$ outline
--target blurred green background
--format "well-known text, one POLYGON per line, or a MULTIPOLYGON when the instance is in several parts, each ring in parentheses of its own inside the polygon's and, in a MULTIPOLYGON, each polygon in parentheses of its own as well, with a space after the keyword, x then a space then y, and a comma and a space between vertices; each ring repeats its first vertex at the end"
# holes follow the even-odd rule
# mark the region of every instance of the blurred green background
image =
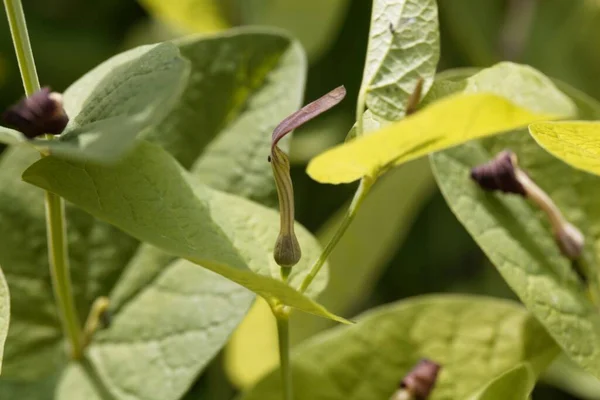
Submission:
MULTIPOLYGON (((349 95, 340 107, 295 133, 291 154, 296 195, 297 219, 311 230, 325 235, 330 218, 346 204, 355 189, 354 185, 328 186, 311 181, 304 171, 307 160, 333 144, 342 141, 353 123, 356 97, 362 74, 370 20, 371 0, 223 0, 214 2, 201 0, 28 0, 24 4, 41 82, 59 91, 101 61, 120 51, 139 44, 172 38, 190 32, 207 32, 241 24, 268 24, 291 30, 308 49, 310 66, 306 92, 306 100, 314 99, 340 84, 346 85, 349 95), (179 21, 164 9, 186 6, 188 21, 179 21)), ((351 302, 345 302, 346 315, 351 315, 376 305, 428 292, 470 292, 506 297, 515 297, 449 210, 433 183, 426 161, 407 167, 415 169, 389 179, 381 190, 386 202, 372 206, 380 212, 370 220, 365 216, 361 226, 368 231, 371 242, 361 244, 376 251, 378 258, 370 274, 373 284, 366 290, 351 291, 351 302), (389 231, 387 213, 396 214, 397 209, 402 211, 395 230, 389 231)), ((442 52, 440 71, 460 67, 486 67, 505 58, 529 64, 550 76, 569 83, 596 99, 600 99, 600 0, 439 0, 442 52)), ((22 96, 22 88, 6 20, 0 26, 0 106, 4 108, 22 96)), ((233 390, 224 375, 221 356, 207 371, 193 390, 200 391, 211 390, 210 399, 230 398, 233 390)), ((535 390, 534 399, 578 399, 542 382, 535 390)))

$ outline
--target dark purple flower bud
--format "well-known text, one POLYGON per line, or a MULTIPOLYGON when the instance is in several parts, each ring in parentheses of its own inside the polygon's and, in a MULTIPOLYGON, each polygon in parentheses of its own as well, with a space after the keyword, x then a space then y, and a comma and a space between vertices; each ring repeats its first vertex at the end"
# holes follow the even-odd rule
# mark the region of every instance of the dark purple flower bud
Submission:
POLYGON ((277 189, 280 212, 280 231, 274 248, 274 260, 282 267, 289 268, 298 263, 301 257, 301 249, 294 231, 294 199, 293 186, 290 174, 290 165, 288 157, 276 144, 288 133, 336 105, 344 98, 346 91, 344 87, 340 86, 322 97, 310 103, 283 120, 275 129, 272 134, 271 153, 267 159, 271 164, 277 189))
POLYGON ((400 384, 400 389, 392 396, 391 400, 409 399, 414 400, 426 400, 435 386, 438 374, 441 368, 439 364, 427 359, 423 359, 416 364, 416 365, 402 380, 400 384))
POLYGON ((483 189, 490 191, 498 190, 507 193, 513 193, 525 196, 525 189, 517 179, 515 171, 517 164, 517 157, 512 151, 503 151, 497 155, 494 159, 484 164, 474 167, 471 171, 471 178, 477 182, 483 189))
POLYGON ((50 91, 50 88, 45 87, 11 107, 3 113, 2 118, 6 124, 23 133, 26 137, 31 139, 46 134, 56 135, 62 133, 66 126, 69 120, 63 107, 62 96, 58 93, 50 91))
POLYGON ((491 191, 498 190, 507 193, 515 193, 526 197, 538 206, 547 216, 550 222, 556 243, 564 256, 572 260, 580 258, 586 240, 580 230, 566 220, 557 206, 547 194, 523 171, 518 167, 517 158, 513 152, 507 150, 500 153, 491 161, 471 169, 471 178, 477 182, 481 188, 491 191))

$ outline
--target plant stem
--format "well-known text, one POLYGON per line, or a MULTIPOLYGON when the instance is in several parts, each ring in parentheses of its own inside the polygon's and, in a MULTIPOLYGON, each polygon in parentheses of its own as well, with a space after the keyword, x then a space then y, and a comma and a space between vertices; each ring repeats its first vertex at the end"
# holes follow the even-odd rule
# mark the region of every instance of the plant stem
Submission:
POLYGON ((290 344, 289 321, 289 310, 283 306, 277 306, 272 309, 277 322, 280 362, 280 367, 282 383, 282 400, 293 400, 293 395, 292 372, 290 362, 290 344))
POLYGON ((61 197, 53 193, 47 191, 45 194, 47 236, 49 255, 50 270, 52 279, 52 283, 64 331, 69 340, 71 347, 71 356, 75 359, 81 358, 82 348, 82 334, 77 313, 74 302, 71 282, 70 278, 66 234, 66 228, 64 210, 64 202, 61 197))
POLYGON ((298 290, 302 293, 306 291, 310 285, 345 232, 357 214, 359 208, 375 181, 372 177, 363 177, 348 209, 343 220, 334 235, 330 240, 321 254, 312 267, 309 273, 305 278, 298 290))
POLYGON ((34 60, 21 1, 19 0, 4 0, 5 7, 9 22, 12 37, 20 71, 22 78, 26 95, 29 96, 41 88, 40 86, 34 60))
MULTIPOLYGON (((49 261, 52 283, 64 332, 68 339, 71 347, 71 356, 75 359, 79 359, 82 354, 82 333, 74 301, 69 270, 68 253, 66 235, 66 224, 63 199, 54 193, 45 192, 46 223, 49 261)), ((20 0, 3 0, 7 14, 14 46, 26 95, 29 96, 40 89, 39 83, 22 5, 20 0)))

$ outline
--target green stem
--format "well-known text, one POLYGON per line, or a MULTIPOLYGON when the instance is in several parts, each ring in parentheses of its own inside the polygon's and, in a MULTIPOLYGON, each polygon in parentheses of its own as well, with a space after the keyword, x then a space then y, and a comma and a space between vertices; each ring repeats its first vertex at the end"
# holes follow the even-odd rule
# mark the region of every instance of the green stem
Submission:
MULTIPOLYGON (((46 223, 50 270, 52 279, 52 283, 64 331, 71 346, 72 357, 76 359, 81 358, 82 348, 82 334, 74 302, 69 272, 68 253, 66 235, 66 224, 63 199, 53 193, 45 192, 46 223)), ((22 5, 20 0, 4 0, 12 37, 26 95, 29 96, 40 89, 39 83, 22 5)))
POLYGON ((306 276, 299 289, 302 293, 306 291, 312 282, 343 235, 357 214, 359 208, 375 181, 372 177, 363 177, 343 220, 334 235, 330 240, 321 254, 312 267, 308 275, 306 276))
POLYGON ((272 309, 277 321, 278 340, 279 344, 280 366, 282 385, 282 400, 293 400, 293 394, 292 373, 290 361, 290 344, 289 321, 289 312, 286 307, 278 306, 272 309))
POLYGON ((40 84, 38 78, 28 33, 22 5, 20 0, 4 0, 5 7, 9 22, 12 37, 20 71, 22 78, 26 95, 29 96, 40 89, 40 84))
POLYGON ((64 331, 69 340, 71 347, 71 356, 75 359, 81 358, 82 354, 82 333, 74 301, 70 276, 69 271, 68 253, 66 235, 66 229, 64 209, 64 200, 59 196, 50 192, 45 193, 47 237, 49 253, 50 270, 52 279, 52 283, 64 331))

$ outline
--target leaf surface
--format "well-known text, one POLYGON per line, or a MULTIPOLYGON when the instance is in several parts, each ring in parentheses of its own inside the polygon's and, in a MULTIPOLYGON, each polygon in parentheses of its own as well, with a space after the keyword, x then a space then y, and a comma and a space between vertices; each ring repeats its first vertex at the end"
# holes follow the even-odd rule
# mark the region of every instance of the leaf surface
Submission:
MULTIPOLYGON (((441 364, 442 369, 430 399, 460 399, 475 394, 484 384, 525 360, 530 363, 536 376, 557 354, 556 347, 541 325, 520 306, 513 302, 474 296, 437 295, 414 298, 372 310, 359 317, 355 325, 338 327, 313 338, 295 349, 292 358, 295 398, 299 400, 343 399, 349 396, 357 400, 388 399, 396 389, 400 380, 421 358, 425 357, 441 364)), ((280 371, 274 371, 241 397, 245 400, 258 399, 268 400, 281 398, 280 371)))
MULTIPOLYGON (((600 317, 568 260, 562 256, 554 241, 546 216, 524 199, 506 195, 485 193, 470 180, 469 175, 471 167, 487 161, 500 151, 508 148, 516 153, 521 167, 554 201, 569 221, 581 229, 586 239, 585 257, 592 271, 597 271, 599 255, 595 245, 598 230, 594 222, 599 220, 599 211, 593 201, 595 188, 600 186, 594 176, 572 169, 539 147, 531 137, 521 131, 472 143, 431 156, 432 166, 439 186, 451 209, 500 272, 509 285, 568 355, 593 374, 600 377, 599 363, 600 351, 594 337, 600 338, 600 317)), ((534 93, 530 96, 523 96, 518 85, 495 86, 510 99, 509 88, 513 87, 515 99, 525 106, 535 106, 539 103, 534 93)), ((480 79, 479 73, 469 79, 471 87, 487 91, 493 91, 494 79, 480 79)), ((579 113, 584 118, 594 117, 594 104, 579 95, 574 102, 585 105, 579 113)), ((540 90, 537 94, 548 99, 549 95, 540 90)), ((562 107, 561 102, 555 102, 554 107, 562 107)), ((488 77, 495 76, 488 71, 488 77)))
POLYGON ((365 67, 361 89, 365 96, 366 104, 371 112, 388 121, 394 121, 403 117, 406 110, 406 102, 414 90, 418 80, 424 79, 423 92, 426 93, 433 81, 440 53, 437 5, 435 0, 374 0, 373 5, 371 25, 365 67))
POLYGON ((528 363, 521 363, 494 379, 488 384, 478 393, 470 398, 470 400, 503 400, 507 399, 522 400, 526 400, 530 399, 530 395, 535 385, 536 377, 531 367, 528 363))
POLYGON ((383 169, 417 158, 431 152, 454 146, 464 142, 521 127, 535 121, 555 118, 549 114, 535 113, 516 105, 501 97, 490 94, 456 94, 438 101, 421 111, 403 120, 391 124, 378 131, 336 147, 316 157, 309 163, 307 171, 312 178, 320 182, 337 184, 351 182, 365 176, 375 176, 383 169))
MULTIPOLYGON (((272 301, 280 300, 286 304, 310 313, 341 320, 278 279, 279 270, 271 256, 275 241, 278 215, 273 211, 241 198, 212 190, 198 183, 177 164, 174 159, 158 146, 141 142, 135 152, 118 164, 101 167, 46 157, 33 165, 22 175, 25 181, 58 194, 95 216, 117 226, 133 236, 180 257, 188 259, 220 274, 272 301)), ((311 254, 306 254, 302 266, 293 269, 289 281, 295 286, 308 271, 311 254)), ((311 240, 310 234, 299 226, 299 242, 304 243, 311 240)))

